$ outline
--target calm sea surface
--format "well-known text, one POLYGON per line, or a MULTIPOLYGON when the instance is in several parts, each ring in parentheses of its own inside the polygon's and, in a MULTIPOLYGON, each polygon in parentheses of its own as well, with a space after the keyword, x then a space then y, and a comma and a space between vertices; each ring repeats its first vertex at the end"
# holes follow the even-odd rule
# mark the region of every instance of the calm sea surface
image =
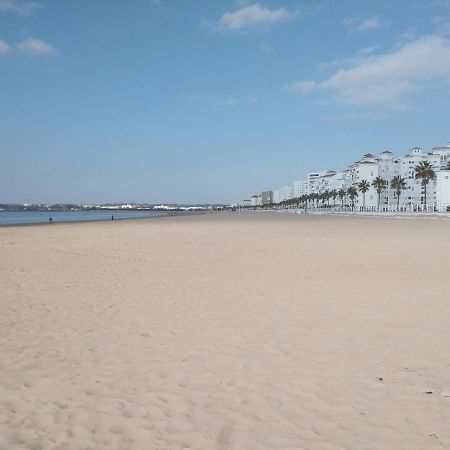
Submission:
POLYGON ((164 212, 144 211, 44 211, 22 211, 18 212, 0 211, 0 225, 27 224, 48 223, 52 218, 52 223, 65 222, 69 222, 108 220, 114 215, 114 220, 131 218, 152 217, 156 217, 168 214, 164 212))

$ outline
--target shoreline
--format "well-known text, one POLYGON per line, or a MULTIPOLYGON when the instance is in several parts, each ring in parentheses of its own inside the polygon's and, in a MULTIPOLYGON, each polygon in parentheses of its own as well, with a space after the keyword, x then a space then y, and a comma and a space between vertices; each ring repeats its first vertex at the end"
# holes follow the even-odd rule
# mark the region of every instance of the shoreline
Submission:
POLYGON ((106 222, 104 223, 115 222, 131 221, 135 220, 140 221, 145 220, 156 219, 166 217, 176 217, 205 214, 205 212, 199 212, 193 211, 191 212, 176 211, 172 212, 164 212, 160 215, 141 217, 132 217, 114 218, 114 220, 108 219, 95 219, 77 220, 53 221, 30 223, 0 224, 0 228, 32 227, 37 226, 47 226, 75 224, 91 223, 106 222))

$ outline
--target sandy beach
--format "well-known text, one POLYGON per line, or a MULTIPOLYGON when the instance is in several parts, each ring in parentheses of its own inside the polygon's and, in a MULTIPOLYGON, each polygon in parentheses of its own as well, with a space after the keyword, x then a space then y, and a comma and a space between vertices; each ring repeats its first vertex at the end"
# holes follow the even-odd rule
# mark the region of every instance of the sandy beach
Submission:
POLYGON ((303 216, 269 213, 219 213, 196 216, 92 223, 0 228, 0 449, 240 449, 244 450, 263 449, 450 449, 450 222, 446 220, 405 220, 336 216, 303 216))

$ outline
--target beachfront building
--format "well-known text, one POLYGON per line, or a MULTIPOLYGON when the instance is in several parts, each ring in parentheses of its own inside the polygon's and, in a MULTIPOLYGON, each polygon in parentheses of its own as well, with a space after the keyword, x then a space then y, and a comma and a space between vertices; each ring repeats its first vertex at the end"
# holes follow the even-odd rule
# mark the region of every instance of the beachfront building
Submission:
POLYGON ((450 211, 450 170, 442 170, 437 173, 437 179, 436 186, 437 184, 436 197, 436 202, 437 210, 443 212, 450 211))
MULTIPOLYGON (((341 171, 325 170, 307 173, 306 181, 296 181, 290 186, 286 185, 274 191, 271 197, 272 191, 263 192, 261 196, 261 203, 265 205, 273 203, 279 203, 292 198, 299 198, 304 195, 321 194, 328 192, 344 190, 346 193, 350 187, 356 187, 358 194, 354 202, 354 209, 370 211, 380 210, 384 211, 405 210, 423 210, 425 206, 425 191, 421 179, 416 179, 416 167, 422 162, 429 162, 436 174, 436 179, 429 182, 427 188, 426 209, 431 210, 437 209, 443 211, 450 205, 450 186, 448 165, 450 161, 450 143, 444 146, 434 147, 430 153, 418 147, 411 148, 405 155, 400 157, 396 156, 389 150, 385 150, 377 156, 367 152, 360 160, 354 162, 341 171), (403 177, 407 186, 400 194, 400 199, 397 199, 395 190, 391 188, 390 183, 395 176, 403 177), (378 177, 386 181, 386 186, 379 195, 373 185, 374 180, 378 177), (364 180, 370 184, 365 196, 359 189, 359 183, 364 180)), ((343 204, 349 206, 351 202, 347 194, 343 201, 333 202, 331 206, 343 204)), ((323 206, 324 202, 316 201, 309 202, 310 206, 323 206)))
POLYGON ((331 171, 318 171, 316 172, 311 172, 307 174, 306 187, 308 195, 315 194, 319 194, 324 188, 327 184, 324 179, 331 176, 337 172, 331 171))
POLYGON ((288 185, 279 188, 273 191, 273 203, 279 203, 286 200, 293 198, 293 187, 288 185))
POLYGON ((294 198, 298 198, 302 196, 307 194, 307 182, 305 181, 294 181, 293 186, 293 196, 294 198))
POLYGON ((259 196, 257 195, 252 195, 252 197, 250 199, 251 206, 258 206, 258 200, 259 196))
POLYGON ((379 170, 378 161, 372 153, 366 153, 361 160, 356 162, 349 166, 348 177, 351 181, 350 185, 355 186, 358 190, 358 196, 355 200, 354 204, 357 209, 362 210, 362 209, 369 210, 376 208, 378 204, 378 194, 372 184, 375 178, 379 176, 379 170), (370 186, 368 190, 365 194, 358 189, 359 183, 364 180, 366 180, 370 186))
POLYGON ((273 203, 273 192, 271 191, 263 191, 261 195, 261 201, 263 206, 269 205, 273 203))

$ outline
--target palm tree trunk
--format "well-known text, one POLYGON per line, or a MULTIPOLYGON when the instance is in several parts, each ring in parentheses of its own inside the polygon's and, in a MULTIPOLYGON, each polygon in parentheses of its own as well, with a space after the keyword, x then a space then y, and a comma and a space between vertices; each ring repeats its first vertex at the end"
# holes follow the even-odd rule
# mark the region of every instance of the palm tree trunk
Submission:
POLYGON ((401 192, 402 191, 397 191, 397 209, 399 209, 400 196, 401 192))
POLYGON ((426 210, 427 202, 427 183, 424 183, 424 206, 426 210))

